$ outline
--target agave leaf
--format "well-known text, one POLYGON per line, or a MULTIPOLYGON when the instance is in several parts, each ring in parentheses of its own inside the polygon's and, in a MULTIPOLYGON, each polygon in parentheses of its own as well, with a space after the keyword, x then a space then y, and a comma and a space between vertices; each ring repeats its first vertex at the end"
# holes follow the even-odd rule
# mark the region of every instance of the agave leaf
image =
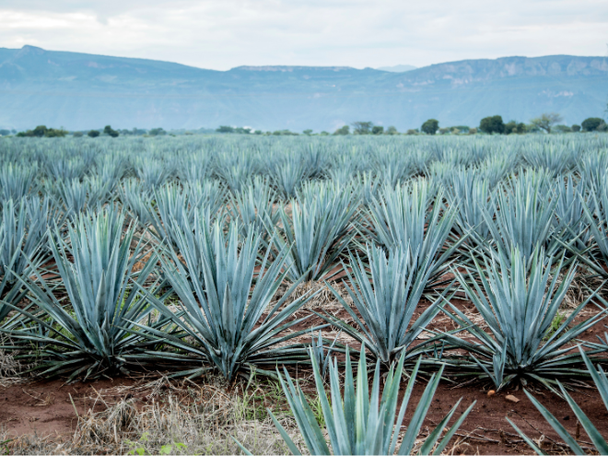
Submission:
POLYGON ((552 258, 544 256, 544 251, 536 249, 529 258, 514 248, 508 256, 501 251, 491 254, 491 260, 484 260, 483 267, 475 260, 476 271, 480 284, 468 280, 458 271, 453 271, 468 296, 485 320, 491 332, 491 336, 480 329, 452 305, 445 313, 480 342, 476 348, 455 335, 446 335, 446 340, 457 347, 472 351, 481 357, 474 359, 476 367, 481 366, 498 388, 504 387, 508 379, 532 376, 549 380, 553 377, 573 373, 573 367, 582 361, 580 357, 567 355, 569 348, 565 346, 585 330, 606 316, 605 311, 572 327, 568 327, 593 296, 576 308, 572 314, 552 335, 551 324, 574 277, 576 264, 572 264, 558 287, 557 280, 563 265, 564 258, 554 269, 552 258), (568 363, 560 363, 567 359, 568 363))
MULTIPOLYGON (((398 411, 398 397, 405 358, 404 353, 396 366, 392 365, 385 378, 382 394, 380 394, 380 361, 376 365, 370 391, 368 384, 368 371, 366 362, 365 347, 363 347, 359 357, 356 386, 349 354, 347 349, 344 382, 340 381, 337 361, 334 359, 330 365, 330 390, 331 404, 325 390, 320 368, 313 353, 311 355, 315 381, 330 445, 328 446, 319 423, 313 413, 300 387, 295 384, 285 369, 280 382, 308 450, 312 454, 393 454, 421 360, 419 359, 410 378, 405 394, 398 411)), ((431 380, 414 412, 414 416, 407 430, 398 454, 410 454, 418 433, 429 407, 441 375, 437 374, 431 380)), ((456 406, 433 432, 423 445, 423 454, 427 454, 435 445, 443 430, 456 410, 456 406)), ((439 445, 439 451, 443 448, 471 410, 472 405, 452 427, 439 445)), ((273 416, 274 421, 293 454, 299 454, 299 450, 273 416)))
POLYGON ((291 204, 291 217, 283 208, 279 211, 281 230, 275 234, 274 241, 281 250, 286 250, 289 246, 288 277, 293 283, 303 277, 305 281, 326 279, 332 268, 336 266, 338 257, 348 246, 352 239, 356 235, 356 231, 350 228, 351 222, 358 214, 358 206, 357 201, 352 201, 352 186, 341 188, 334 184, 306 184, 291 204))
MULTIPOLYGON (((590 438, 597 450, 601 454, 608 454, 608 444, 601 434, 568 393, 561 383, 557 382, 562 395, 563 396, 590 438)), ((576 440, 567 431, 561 424, 557 418, 552 414, 531 394, 526 390, 525 392, 529 399, 541 413, 548 422, 572 450, 576 454, 585 454, 584 450, 579 446, 576 440)), ((586 365, 591 376, 595 383, 608 411, 608 379, 602 369, 596 370, 587 356, 579 345, 580 354, 586 365)), ((539 449, 535 446, 525 434, 507 418, 509 422, 526 441, 533 448, 540 454, 542 454, 539 449)))
POLYGON ((371 279, 368 275, 367 268, 360 257, 350 254, 350 268, 344 267, 347 279, 343 282, 361 317, 357 315, 334 288, 328 284, 330 289, 361 330, 360 332, 352 326, 328 315, 324 318, 367 346, 375 357, 387 365, 404 350, 408 352, 410 345, 425 329, 434 316, 440 311, 441 305, 432 305, 427 309, 412 323, 413 315, 422 297, 428 281, 435 267, 432 258, 422 258, 419 251, 397 249, 389 253, 388 259, 383 250, 372 246, 367 249, 371 279))
MULTIPOLYGON (((275 348, 279 344, 305 332, 289 333, 284 331, 304 320, 287 321, 310 297, 304 296, 280 308, 299 282, 295 283, 274 308, 269 305, 287 273, 284 269, 289 250, 280 250, 271 261, 270 256, 273 249, 269 247, 261 258, 258 253, 262 244, 260 235, 251 230, 245 239, 240 239, 238 223, 230 223, 227 235, 219 221, 211 223, 208 218, 196 214, 192 226, 186 222, 181 229, 178 223, 174 222, 176 249, 164 248, 161 258, 166 278, 181 301, 176 305, 180 312, 170 309, 158 298, 148 295, 148 301, 182 331, 182 337, 167 337, 167 344, 193 355, 189 363, 210 364, 229 380, 249 365, 262 366, 303 358, 306 352, 298 345, 275 348)), ((150 337, 161 337, 161 329, 150 332, 150 337)), ((150 331, 143 325, 139 325, 143 332, 150 331)))
MULTIPOLYGON (((2 330, 12 337, 40 345, 43 364, 47 360, 55 366, 42 373, 71 372, 70 380, 86 371, 86 377, 98 375, 108 369, 125 370, 123 355, 140 351, 140 338, 129 329, 134 325, 130 322, 144 319, 152 310, 137 290, 137 286, 142 286, 150 277, 157 261, 152 257, 138 273, 134 270, 135 264, 141 261, 145 253, 144 245, 141 240, 131 247, 134 237, 134 227, 129 225, 123 232, 125 224, 124 216, 110 209, 95 215, 83 214, 68 226, 68 239, 64 240, 57 229, 51 234, 49 245, 69 300, 69 307, 57 300, 53 292, 53 288, 32 265, 20 280, 27 288, 33 301, 40 310, 39 316, 24 309, 12 306, 21 316, 21 327, 14 326, 2 330), (39 328, 44 328, 48 334, 40 334, 39 328)), ((154 293, 159 285, 158 281, 148 286, 154 293)))

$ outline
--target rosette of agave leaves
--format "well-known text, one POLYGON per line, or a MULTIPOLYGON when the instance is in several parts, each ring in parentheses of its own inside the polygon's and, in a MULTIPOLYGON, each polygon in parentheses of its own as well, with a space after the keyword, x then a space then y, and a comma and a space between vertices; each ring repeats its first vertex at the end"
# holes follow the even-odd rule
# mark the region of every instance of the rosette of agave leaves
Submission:
MULTIPOLYGON (((370 389, 365 347, 361 348, 356 375, 347 350, 342 382, 337 360, 333 358, 329 367, 329 396, 326 390, 320 367, 313 352, 311 356, 317 393, 321 403, 324 426, 313 412, 302 390, 285 369, 280 379, 281 385, 309 453, 323 455, 339 454, 346 455, 411 454, 415 449, 418 454, 440 454, 473 408, 474 401, 449 428, 448 425, 460 405, 461 399, 417 447, 417 438, 441 378, 442 370, 432 375, 408 423, 404 423, 404 418, 410 404, 410 399, 420 364, 419 359, 411 373, 400 404, 399 398, 404 370, 405 352, 396 364, 392 364, 385 377, 381 389, 381 361, 377 360, 370 389), (407 426, 405 432, 400 432, 403 425, 407 426)), ((269 408, 270 415, 292 454, 301 455, 300 450, 269 408)), ((246 455, 250 453, 239 443, 246 455)))

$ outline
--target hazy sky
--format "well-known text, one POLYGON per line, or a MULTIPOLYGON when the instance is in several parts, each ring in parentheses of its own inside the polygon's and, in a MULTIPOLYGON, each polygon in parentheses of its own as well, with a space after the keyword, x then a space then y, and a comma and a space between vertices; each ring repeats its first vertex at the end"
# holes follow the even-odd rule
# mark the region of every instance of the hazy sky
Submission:
POLYGON ((512 0, 506 1, 448 0, 212 0, 105 0, 101 1, 73 0, 0 0, 0 47, 17 48, 29 44, 52 50, 62 50, 172 61, 210 69, 226 69, 241 65, 345 65, 359 68, 406 64, 418 66, 471 58, 492 58, 516 55, 535 56, 555 54, 606 55, 608 50, 608 0, 512 0))

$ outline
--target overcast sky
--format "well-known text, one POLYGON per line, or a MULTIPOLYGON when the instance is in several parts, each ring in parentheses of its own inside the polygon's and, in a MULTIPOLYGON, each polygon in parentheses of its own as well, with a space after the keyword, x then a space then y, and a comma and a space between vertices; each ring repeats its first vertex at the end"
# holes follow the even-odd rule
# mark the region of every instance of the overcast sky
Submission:
POLYGON ((198 0, 105 0, 101 1, 73 0, 0 0, 0 47, 19 48, 28 44, 50 49, 172 61, 199 67, 224 70, 241 65, 344 65, 358 68, 408 64, 419 66, 462 59, 491 58, 516 55, 535 56, 555 54, 606 55, 608 50, 608 0, 511 0, 507 1, 449 0, 198 0))

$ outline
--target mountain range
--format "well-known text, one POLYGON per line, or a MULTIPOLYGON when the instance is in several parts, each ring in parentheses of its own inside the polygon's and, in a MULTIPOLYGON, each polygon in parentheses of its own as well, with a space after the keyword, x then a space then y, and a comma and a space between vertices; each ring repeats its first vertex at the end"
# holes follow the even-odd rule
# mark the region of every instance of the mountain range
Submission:
POLYGON ((417 67, 410 65, 398 64, 400 65, 389 66, 379 67, 376 69, 383 71, 394 72, 398 73, 410 71, 416 69, 417 67))
POLYGON ((342 125, 357 121, 371 121, 378 125, 395 126, 401 131, 419 127, 427 118, 437 118, 442 126, 459 125, 477 126, 482 117, 499 114, 506 120, 526 121, 545 112, 559 112, 567 124, 579 123, 587 117, 603 117, 608 99, 608 57, 590 57, 559 55, 532 58, 522 57, 470 60, 436 64, 403 72, 386 71, 370 68, 291 66, 240 66, 227 71, 208 70, 169 62, 47 50, 27 45, 20 49, 0 48, 0 128, 27 129, 41 124, 75 130, 98 128, 110 124, 115 128, 140 128, 191 129, 223 125, 246 126, 264 130, 289 129, 295 131, 308 129, 332 131, 342 125))

